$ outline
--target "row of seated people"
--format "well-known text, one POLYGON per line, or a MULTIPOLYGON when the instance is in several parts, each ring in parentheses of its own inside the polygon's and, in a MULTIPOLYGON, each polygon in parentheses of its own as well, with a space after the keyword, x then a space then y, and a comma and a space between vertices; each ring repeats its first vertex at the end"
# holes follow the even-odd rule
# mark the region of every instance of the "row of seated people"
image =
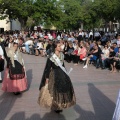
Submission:
POLYGON ((72 43, 66 43, 66 45, 63 51, 64 51, 65 59, 67 62, 71 62, 71 61, 75 64, 73 65, 78 65, 79 62, 83 63, 86 65, 82 68, 87 68, 89 63, 93 62, 96 67, 97 68, 101 67, 103 69, 108 68, 112 71, 110 72, 115 72, 117 71, 115 70, 120 68, 120 47, 118 47, 116 43, 114 43, 108 46, 108 44, 106 44, 103 46, 102 46, 94 41, 92 44, 89 44, 89 42, 82 42, 78 43, 75 45, 72 43))
MULTIPOLYGON (((109 41, 103 46, 99 43, 101 42, 92 41, 94 42, 84 41, 78 42, 77 40, 73 42, 65 41, 62 40, 60 41, 61 45, 61 49, 64 54, 66 62, 72 62, 75 64, 73 65, 78 65, 79 62, 83 63, 86 65, 82 68, 87 68, 89 63, 93 62, 96 67, 97 68, 101 67, 103 69, 107 68, 111 69, 111 72, 116 72, 116 67, 118 70, 119 66, 120 52, 119 48, 116 43, 110 44, 110 41, 109 41)), ((32 44, 27 44, 31 42, 30 41, 29 39, 28 41, 26 41, 22 47, 21 46, 23 52, 27 52, 28 50, 26 49, 29 49, 29 54, 32 54, 38 56, 38 55, 45 56, 49 53, 51 46, 53 43, 53 41, 43 41, 37 40, 39 41, 31 40, 32 44)))

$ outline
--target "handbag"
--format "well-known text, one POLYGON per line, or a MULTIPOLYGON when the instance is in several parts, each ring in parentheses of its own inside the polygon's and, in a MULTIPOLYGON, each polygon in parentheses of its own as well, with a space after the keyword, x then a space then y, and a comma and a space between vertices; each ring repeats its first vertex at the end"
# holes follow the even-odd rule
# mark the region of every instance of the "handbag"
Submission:
POLYGON ((73 54, 74 53, 76 56, 78 54, 78 50, 74 50, 73 54))
POLYGON ((38 103, 40 106, 48 108, 52 106, 53 97, 51 96, 49 91, 48 88, 48 84, 45 85, 45 86, 41 88, 38 99, 38 103))

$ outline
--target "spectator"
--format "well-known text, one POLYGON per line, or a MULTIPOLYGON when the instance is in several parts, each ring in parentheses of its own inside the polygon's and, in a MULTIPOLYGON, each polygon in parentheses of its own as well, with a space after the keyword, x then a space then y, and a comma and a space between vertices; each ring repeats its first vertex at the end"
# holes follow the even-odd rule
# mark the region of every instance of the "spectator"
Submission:
POLYGON ((110 73, 111 72, 116 72, 116 66, 115 68, 116 63, 114 58, 116 54, 114 50, 114 47, 110 47, 110 52, 109 61, 111 69, 110 73))
POLYGON ((105 60, 109 58, 109 50, 107 45, 105 45, 102 51, 102 56, 101 54, 102 62, 102 69, 106 69, 104 68, 106 67, 105 60))
POLYGON ((69 42, 69 47, 68 51, 65 52, 65 58, 68 63, 70 63, 72 60, 72 54, 74 50, 72 42, 69 42))
POLYGON ((84 43, 81 44, 80 56, 80 60, 83 60, 86 56, 87 53, 86 44, 84 43))
POLYGON ((78 63, 80 59, 80 53, 81 49, 79 43, 76 45, 76 47, 72 53, 71 54, 73 61, 74 65, 78 65, 78 63))
POLYGON ((101 48, 100 50, 97 43, 95 43, 93 48, 92 49, 90 54, 87 58, 87 60, 85 66, 82 68, 87 68, 89 61, 95 61, 99 58, 101 53, 101 48))
POLYGON ((39 40, 37 44, 37 48, 36 46, 35 51, 36 54, 34 55, 38 56, 39 54, 40 53, 43 58, 43 50, 44 50, 42 41, 39 40))
POLYGON ((8 47, 9 49, 13 47, 13 41, 12 37, 10 37, 8 47))
POLYGON ((113 43, 114 51, 116 54, 119 50, 119 49, 117 45, 117 43, 113 43))
POLYGON ((26 53, 30 54, 30 51, 29 46, 32 46, 33 44, 33 39, 31 38, 25 42, 25 47, 26 53))

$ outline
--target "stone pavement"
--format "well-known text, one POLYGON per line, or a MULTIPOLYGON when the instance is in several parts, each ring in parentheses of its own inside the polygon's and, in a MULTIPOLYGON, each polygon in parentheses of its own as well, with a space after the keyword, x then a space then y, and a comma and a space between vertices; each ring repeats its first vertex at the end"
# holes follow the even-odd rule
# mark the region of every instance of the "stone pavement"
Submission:
MULTIPOLYGON (((22 93, 23 94, 16 96, 12 94, 14 93, 4 93, 1 89, 0 92, 0 120, 111 120, 112 118, 115 107, 116 100, 120 86, 120 73, 111 73, 107 70, 102 70, 100 69, 96 70, 96 68, 92 66, 92 65, 87 68, 89 69, 82 69, 83 65, 79 64, 78 66, 75 66, 71 63, 65 63, 67 69, 68 69, 73 66, 73 70, 70 75, 75 91, 76 95, 77 103, 75 106, 65 110, 61 114, 57 114, 53 112, 48 109, 42 108, 41 109, 37 103, 37 102, 39 91, 39 86, 44 68, 45 66, 46 58, 43 58, 39 56, 23 55, 25 62, 26 69, 28 78, 29 87, 27 91, 22 93)), ((0 86, 1 88, 1 83, 0 86)))

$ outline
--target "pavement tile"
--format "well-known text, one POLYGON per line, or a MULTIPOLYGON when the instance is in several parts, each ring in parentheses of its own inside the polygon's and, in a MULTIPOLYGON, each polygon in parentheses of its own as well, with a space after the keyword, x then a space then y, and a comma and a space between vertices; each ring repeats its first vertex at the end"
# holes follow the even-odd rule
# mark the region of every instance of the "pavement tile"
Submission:
MULTIPOLYGON (((111 120, 112 118, 115 107, 116 99, 117 98, 120 87, 120 78, 119 80, 120 73, 111 73, 107 70, 96 69, 93 65, 88 66, 88 69, 83 69, 83 65, 81 63, 77 66, 75 66, 71 63, 65 63, 67 69, 68 69, 73 66, 73 70, 70 75, 71 80, 73 84, 76 96, 77 104, 74 106, 70 108, 63 111, 63 113, 59 114, 59 115, 48 109, 43 108, 38 105, 37 102, 38 97, 39 93, 39 86, 43 72, 45 66, 46 58, 45 58, 38 56, 39 57, 24 54, 23 56, 25 62, 26 70, 29 86, 28 90, 24 92, 20 95, 19 96, 15 96, 11 93, 4 93, 1 89, 0 92, 0 120, 111 120)), ((1 88, 1 83, 0 86, 1 88)))

